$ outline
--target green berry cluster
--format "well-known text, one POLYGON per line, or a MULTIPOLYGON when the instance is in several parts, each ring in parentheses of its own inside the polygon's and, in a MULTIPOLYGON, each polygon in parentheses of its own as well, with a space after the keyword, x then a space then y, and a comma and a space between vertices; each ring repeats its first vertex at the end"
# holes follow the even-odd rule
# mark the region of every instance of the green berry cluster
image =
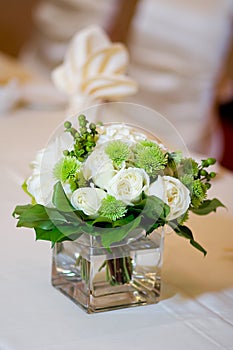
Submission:
POLYGON ((199 170, 199 177, 206 180, 206 185, 208 188, 208 190, 211 186, 211 184, 209 182, 216 176, 216 172, 210 171, 212 172, 208 172, 203 168, 206 168, 210 166, 215 164, 216 163, 216 159, 212 158, 209 158, 205 160, 202 160, 200 169, 199 170))
POLYGON ((202 203, 206 197, 207 191, 211 186, 210 181, 216 176, 216 172, 209 172, 205 169, 210 166, 215 164, 216 160, 213 158, 209 158, 205 160, 202 160, 200 165, 191 158, 186 158, 181 161, 180 168, 178 171, 181 177, 180 178, 186 187, 190 190, 191 196, 191 203, 194 208, 198 208, 202 203))
POLYGON ((86 118, 85 115, 81 114, 78 118, 79 124, 79 131, 73 127, 71 122, 67 121, 64 123, 65 131, 70 133, 72 136, 74 140, 74 149, 70 151, 66 150, 62 153, 66 156, 76 157, 80 162, 83 162, 95 146, 98 133, 96 129, 96 125, 93 123, 89 123, 86 118))

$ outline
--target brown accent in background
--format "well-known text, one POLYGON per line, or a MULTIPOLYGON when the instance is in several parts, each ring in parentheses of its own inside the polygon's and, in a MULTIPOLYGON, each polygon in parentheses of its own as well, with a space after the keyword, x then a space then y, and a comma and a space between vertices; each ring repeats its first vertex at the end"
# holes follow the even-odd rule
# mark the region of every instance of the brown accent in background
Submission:
POLYGON ((17 56, 21 48, 24 44, 30 37, 32 30, 33 26, 32 19, 32 10, 35 5, 40 1, 38 0, 1 0, 0 3, 0 50, 13 56, 17 56))

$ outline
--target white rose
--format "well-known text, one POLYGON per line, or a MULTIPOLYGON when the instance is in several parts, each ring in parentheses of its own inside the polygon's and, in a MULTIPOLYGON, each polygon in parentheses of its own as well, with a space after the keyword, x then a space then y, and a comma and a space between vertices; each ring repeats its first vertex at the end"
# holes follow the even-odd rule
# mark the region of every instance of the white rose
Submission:
POLYGON ((131 143, 140 141, 146 139, 146 135, 137 131, 137 130, 133 128, 122 123, 123 124, 113 124, 108 126, 104 126, 100 127, 100 135, 97 144, 103 144, 103 143, 115 140, 124 140, 124 142, 131 143))
POLYGON ((179 180, 175 178, 168 176, 158 176, 156 181, 150 185, 148 193, 157 197, 164 201, 170 208, 170 212, 167 218, 169 220, 173 220, 181 216, 188 210, 190 203, 190 193, 186 186, 179 180))
POLYGON ((31 163, 32 169, 32 175, 27 179, 26 183, 27 187, 27 191, 34 197, 36 202, 43 205, 52 206, 52 195, 53 187, 56 182, 53 176, 51 169, 51 165, 44 161, 45 157, 44 157, 46 149, 38 151, 35 160, 31 163))
MULTIPOLYGON (((28 191, 35 199, 38 204, 41 204, 49 207, 53 207, 52 200, 53 190, 54 186, 57 181, 53 173, 54 167, 57 162, 63 157, 63 150, 71 148, 69 135, 65 134, 64 136, 58 137, 48 145, 48 147, 39 151, 38 152, 35 159, 31 164, 32 168, 32 175, 28 178, 26 182, 28 191)), ((67 188, 67 189, 69 193, 69 189, 67 188)))
POLYGON ((108 185, 109 182, 115 174, 116 172, 113 166, 112 161, 105 152, 105 147, 104 145, 102 146, 96 147, 89 157, 87 159, 83 167, 83 174, 86 180, 88 180, 93 179, 94 183, 99 187, 104 188, 108 185))
POLYGON ((98 212, 99 209, 101 205, 102 199, 106 197, 106 192, 100 189, 88 187, 82 187, 84 188, 79 188, 73 192, 72 196, 71 197, 71 202, 74 208, 78 210, 82 210, 86 215, 91 216, 95 216, 98 212))
POLYGON ((130 168, 126 169, 122 169, 112 178, 107 187, 107 192, 113 196, 117 199, 123 201, 127 205, 132 204, 140 199, 141 192, 148 190, 149 184, 149 177, 147 173, 143 169, 135 168, 130 168))

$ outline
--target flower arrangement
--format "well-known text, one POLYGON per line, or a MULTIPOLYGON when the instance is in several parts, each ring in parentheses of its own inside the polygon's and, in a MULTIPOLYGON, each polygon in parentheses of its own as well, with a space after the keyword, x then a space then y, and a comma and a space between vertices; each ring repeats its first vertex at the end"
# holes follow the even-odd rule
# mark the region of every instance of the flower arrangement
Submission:
POLYGON ((122 240, 138 228, 143 228, 148 235, 159 227, 168 225, 179 235, 189 240, 191 244, 205 255, 206 251, 194 238, 190 229, 184 224, 188 217, 190 211, 196 214, 205 215, 224 205, 217 199, 207 200, 207 192, 211 185, 211 180, 216 176, 216 172, 208 172, 207 168, 215 163, 215 159, 211 158, 204 160, 199 164, 192 158, 184 158, 180 152, 170 151, 158 140, 130 125, 122 124, 97 125, 93 123, 89 123, 84 115, 79 115, 79 127, 75 128, 69 120, 64 123, 65 132, 71 141, 68 147, 60 143, 58 152, 58 143, 55 143, 57 158, 53 156, 51 161, 42 164, 45 151, 41 151, 33 165, 33 173, 25 182, 23 187, 33 200, 31 204, 16 206, 13 214, 18 220, 17 227, 35 228, 36 238, 51 241, 53 246, 56 242, 75 240, 84 233, 100 239, 102 245, 106 250, 110 251, 113 244, 122 240), (46 175, 43 182, 43 170, 46 175), (44 196, 41 187, 45 189, 44 196))

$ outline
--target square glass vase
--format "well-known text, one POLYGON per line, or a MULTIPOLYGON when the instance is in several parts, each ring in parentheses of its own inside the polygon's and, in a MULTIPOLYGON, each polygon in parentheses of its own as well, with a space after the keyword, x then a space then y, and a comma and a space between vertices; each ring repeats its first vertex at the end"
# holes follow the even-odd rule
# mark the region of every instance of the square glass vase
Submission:
POLYGON ((67 241, 60 243, 56 243, 53 249, 52 272, 52 285, 81 307, 88 313, 93 313, 123 308, 153 304, 157 303, 160 298, 161 276, 161 269, 163 256, 164 236, 164 228, 153 231, 148 237, 142 232, 137 233, 134 237, 128 238, 111 247, 111 252, 102 247, 98 238, 84 234, 75 241, 67 241))

